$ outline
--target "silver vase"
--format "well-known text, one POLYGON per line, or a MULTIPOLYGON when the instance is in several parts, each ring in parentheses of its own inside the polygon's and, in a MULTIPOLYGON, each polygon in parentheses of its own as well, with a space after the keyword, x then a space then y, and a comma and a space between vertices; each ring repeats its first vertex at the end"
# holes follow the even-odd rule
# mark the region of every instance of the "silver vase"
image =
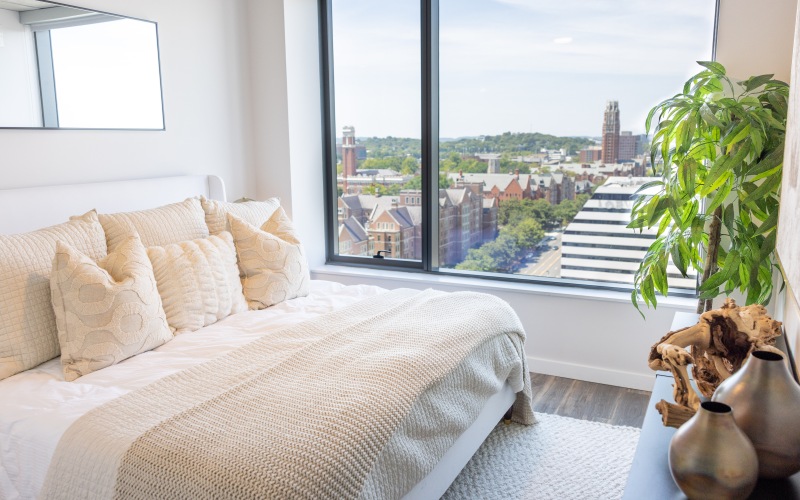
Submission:
POLYGON ((758 466, 756 452, 746 435, 736 426, 730 407, 724 403, 703 402, 693 417, 679 428, 671 440, 669 448, 669 461, 671 473, 677 485, 689 499, 746 499, 754 488, 758 479, 758 466))
POLYGON ((759 462, 759 476, 766 478, 786 478, 800 470, 800 388, 793 378, 782 356, 773 352, 757 351, 752 353, 742 368, 721 384, 714 393, 712 400, 727 404, 733 408, 734 417, 738 426, 748 435, 756 450, 759 462))

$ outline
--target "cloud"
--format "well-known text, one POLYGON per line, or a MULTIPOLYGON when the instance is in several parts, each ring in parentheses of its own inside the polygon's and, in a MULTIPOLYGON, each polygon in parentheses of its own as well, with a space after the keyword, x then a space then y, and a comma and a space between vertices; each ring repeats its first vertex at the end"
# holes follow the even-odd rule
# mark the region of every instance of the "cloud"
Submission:
POLYGON ((558 44, 568 44, 573 42, 573 38, 571 37, 558 37, 554 39, 553 38, 553 43, 558 44))

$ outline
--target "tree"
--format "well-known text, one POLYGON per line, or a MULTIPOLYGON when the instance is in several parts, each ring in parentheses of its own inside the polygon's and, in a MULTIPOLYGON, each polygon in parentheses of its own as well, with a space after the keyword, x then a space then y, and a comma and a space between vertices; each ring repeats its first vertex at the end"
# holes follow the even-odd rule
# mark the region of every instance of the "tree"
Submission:
POLYGON ((746 303, 768 303, 772 294, 772 282, 789 93, 788 85, 767 75, 755 76, 736 84, 726 76, 725 68, 717 62, 699 62, 705 69, 686 81, 681 93, 656 105, 647 116, 646 127, 649 133, 654 117, 657 121, 650 149, 652 165, 659 156, 663 161, 661 178, 642 186, 632 211, 630 228, 657 228, 657 234, 634 276, 634 289, 630 298, 638 310, 638 296, 649 306, 657 307, 656 292, 666 296, 669 288, 667 273, 670 259, 684 277, 691 268, 702 274, 698 312, 710 310, 714 297, 738 289, 746 294, 746 303))
POLYGON ((532 219, 524 219, 516 225, 504 227, 500 230, 500 234, 507 233, 515 239, 517 248, 517 258, 521 258, 527 251, 537 245, 545 236, 545 232, 537 221, 532 219))
POLYGON ((564 200, 554 207, 553 214, 556 224, 563 227, 570 223, 580 211, 590 196, 586 194, 581 194, 576 196, 575 200, 564 200))
POLYGON ((419 170, 419 164, 415 158, 411 156, 407 156, 401 163, 400 172, 404 175, 412 175, 416 174, 419 170))
MULTIPOLYGON (((402 186, 402 189, 407 190, 422 190, 422 178, 419 174, 411 179, 402 186)), ((446 174, 440 172, 439 177, 439 189, 444 189, 450 187, 450 182, 446 174)))
POLYGON ((500 205, 498 215, 498 222, 501 226, 516 225, 525 220, 530 219, 537 221, 541 227, 554 227, 554 222, 553 207, 547 200, 541 199, 534 200, 526 199, 519 200, 514 199, 504 201, 500 205))

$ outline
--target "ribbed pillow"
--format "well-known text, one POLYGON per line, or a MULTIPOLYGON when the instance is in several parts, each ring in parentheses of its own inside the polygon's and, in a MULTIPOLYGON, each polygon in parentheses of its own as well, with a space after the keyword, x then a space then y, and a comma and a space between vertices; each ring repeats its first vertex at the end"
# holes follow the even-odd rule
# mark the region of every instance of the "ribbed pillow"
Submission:
POLYGON ((211 200, 201 197, 200 201, 205 214, 206 223, 211 234, 216 234, 223 231, 230 231, 230 226, 227 217, 229 213, 245 221, 258 228, 262 226, 276 211, 279 207, 280 203, 278 198, 271 198, 264 201, 227 202, 216 200, 211 200))
POLYGON ((145 249, 138 236, 130 236, 103 260, 96 262, 64 242, 57 243, 50 284, 61 352, 61 361, 65 379, 70 381, 161 345, 172 338, 158 292, 152 268, 145 249))
POLYGON ((0 235, 0 380, 38 365, 59 355, 59 345, 55 318, 51 302, 50 285, 50 276, 53 258, 56 252, 56 242, 60 240, 66 242, 93 259, 100 259, 106 256, 106 242, 104 233, 95 213, 91 212, 85 215, 55 226, 17 235, 0 235))
POLYGON ((152 264, 158 289, 170 328, 177 334, 196 330, 235 313, 247 310, 247 305, 243 296, 236 255, 231 234, 227 232, 212 236, 159 247, 147 247, 147 254, 152 264))
POLYGON ((296 236, 292 224, 281 207, 263 225, 260 229, 233 215, 229 214, 230 225, 239 259, 239 267, 243 277, 243 292, 251 309, 262 309, 289 299, 309 295, 309 269, 304 250, 296 236))
POLYGON ((99 214, 99 219, 106 234, 108 250, 112 251, 130 236, 138 233, 144 246, 160 246, 200 238, 207 237, 209 232, 205 222, 205 215, 199 200, 195 198, 190 198, 184 201, 147 210, 109 214, 99 214))

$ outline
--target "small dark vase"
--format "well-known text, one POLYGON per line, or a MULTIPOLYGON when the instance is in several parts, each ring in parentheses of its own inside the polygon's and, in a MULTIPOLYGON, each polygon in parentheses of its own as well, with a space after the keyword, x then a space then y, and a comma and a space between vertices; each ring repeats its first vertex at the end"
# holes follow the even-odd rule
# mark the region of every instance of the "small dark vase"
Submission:
POLYGON ((758 479, 758 466, 756 452, 746 435, 736 425, 729 405, 709 401, 703 402, 693 417, 681 426, 671 439, 668 458, 672 475, 677 485, 689 499, 715 500, 720 499, 743 499, 748 497, 753 490, 758 479))
POLYGON ((735 421, 751 440, 758 454, 759 466, 759 476, 765 478, 786 478, 800 470, 800 387, 793 378, 782 355, 773 352, 754 351, 741 369, 718 386, 711 400, 727 404, 732 407, 735 421))

